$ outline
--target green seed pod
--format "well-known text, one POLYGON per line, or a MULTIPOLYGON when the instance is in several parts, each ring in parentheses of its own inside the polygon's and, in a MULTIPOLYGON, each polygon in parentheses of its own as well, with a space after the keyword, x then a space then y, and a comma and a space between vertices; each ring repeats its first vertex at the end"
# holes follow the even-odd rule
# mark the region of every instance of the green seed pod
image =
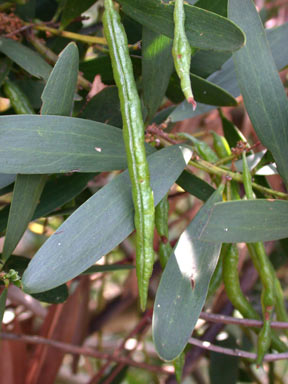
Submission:
POLYGON ((158 253, 161 266, 164 269, 173 250, 169 242, 168 235, 169 237, 168 228, 168 219, 169 207, 168 194, 158 204, 155 209, 155 224, 156 228, 161 240, 160 240, 158 253))
POLYGON ((214 148, 216 152, 220 159, 225 158, 231 155, 231 150, 229 145, 225 137, 223 136, 221 136, 216 133, 212 131, 214 148))
POLYGON ((107 40, 112 64, 114 78, 118 88, 123 124, 123 134, 126 152, 129 173, 132 186, 132 195, 134 204, 135 212, 134 220, 136 229, 136 270, 138 282, 141 309, 145 310, 147 299, 149 281, 152 271, 154 260, 153 240, 154 234, 154 200, 150 182, 148 163, 146 158, 144 134, 144 125, 142 116, 141 105, 135 82, 131 60, 129 54, 127 38, 126 34, 118 13, 114 7, 112 0, 104 0, 105 10, 103 15, 104 33, 107 40))
POLYGON ((5 94, 10 100, 12 106, 17 114, 35 114, 35 112, 32 107, 29 100, 19 87, 14 83, 9 80, 6 80, 3 86, 3 89, 5 94))
POLYGON ((174 63, 176 71, 180 79, 181 85, 182 90, 186 99, 188 103, 192 104, 194 111, 197 105, 193 95, 190 77, 190 68, 192 51, 188 40, 185 31, 185 15, 184 4, 183 0, 176 0, 174 10, 174 37, 172 50, 172 54, 174 59, 174 63))

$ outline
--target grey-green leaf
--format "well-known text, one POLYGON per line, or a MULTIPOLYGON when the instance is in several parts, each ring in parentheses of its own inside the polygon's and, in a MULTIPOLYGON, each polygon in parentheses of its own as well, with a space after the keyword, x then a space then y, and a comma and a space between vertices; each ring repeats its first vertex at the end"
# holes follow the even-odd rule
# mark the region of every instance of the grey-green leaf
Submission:
POLYGON ((70 43, 61 53, 49 77, 41 97, 43 104, 41 110, 41 114, 46 115, 57 115, 70 116, 72 111, 73 106, 74 94, 76 89, 78 73, 79 57, 78 49, 75 43, 70 43))
MULTIPOLYGON (((233 96, 228 92, 224 89, 194 74, 190 74, 191 84, 192 82, 194 96, 197 102, 202 103, 213 105, 222 106, 236 106, 237 102, 233 96)), ((175 102, 179 102, 183 100, 183 92, 181 92, 181 88, 179 80, 175 73, 171 78, 167 92, 168 98, 175 102)), ((181 104, 183 109, 187 108, 188 102, 181 104)))
MULTIPOLYGON (((59 116, 17 115, 0 117, 0 155, 1 173, 41 174, 74 172, 92 172, 125 169, 127 165, 124 145, 121 130, 101 123, 77 118, 59 116)), ((147 151, 151 153, 147 145, 147 151)))
POLYGON ((194 175, 187 171, 183 171, 183 172, 177 180, 176 182, 179 186, 192 195, 203 201, 204 201, 208 200, 215 190, 212 186, 203 180, 194 175))
POLYGON ((288 237, 288 201, 278 200, 272 200, 259 199, 255 200, 249 200, 235 201, 215 204, 208 217, 205 227, 199 237, 202 241, 217 242, 219 241, 227 243, 247 242, 270 241, 276 240, 288 237))
POLYGON ((95 273, 99 273, 112 272, 122 270, 128 270, 135 269, 135 266, 133 265, 127 264, 114 264, 108 265, 103 264, 105 265, 96 265, 92 266, 83 272, 82 274, 87 275, 89 275, 95 273))
POLYGON ((155 32, 143 26, 142 39, 142 63, 143 95, 144 105, 146 106, 148 115, 146 121, 150 121, 161 104, 163 99, 174 67, 172 53, 172 40, 165 36, 155 32))
POLYGON ((78 117, 104 123, 116 127, 122 128, 122 119, 120 107, 120 101, 118 93, 118 90, 116 86, 110 86, 105 88, 94 96, 83 108, 78 117))
MULTIPOLYGON (((93 176, 94 174, 87 173, 81 174, 75 174, 68 176, 59 175, 55 178, 49 180, 46 184, 41 195, 39 203, 36 208, 33 217, 30 219, 32 220, 49 215, 49 214, 73 199, 75 197, 84 190, 88 182, 93 176)), ((7 226, 9 210, 9 205, 0 211, 0 232, 2 232, 7 226)))
POLYGON ((47 303, 53 304, 57 304, 62 303, 66 301, 69 295, 68 289, 66 284, 64 284, 60 285, 60 286, 47 291, 31 295, 35 298, 40 301, 47 303))
POLYGON ((2 256, 3 260, 7 260, 17 245, 34 213, 37 204, 43 189, 45 183, 46 177, 45 175, 17 175, 17 176, 14 188, 13 196, 9 214, 6 236, 2 256))
POLYGON ((82 1, 76 0, 66 0, 61 18, 61 26, 64 28, 74 19, 89 8, 95 3, 95 0, 80 0, 82 1))
POLYGON ((288 186, 288 133, 287 129, 288 125, 288 103, 286 94, 278 73, 264 30, 262 23, 254 4, 253 0, 229 0, 229 18, 241 26, 245 32, 247 37, 247 45, 237 52, 233 54, 233 58, 240 88, 244 103, 254 128, 260 140, 271 152, 276 162, 280 174, 288 186))
MULTIPOLYGON (((233 51, 239 49, 245 42, 245 37, 243 33, 234 23, 223 17, 209 11, 185 4, 185 8, 186 20, 185 24, 187 37, 193 47, 204 49, 210 49, 218 51, 233 51)), ((156 32, 167 36, 173 38, 174 23, 173 22, 173 14, 174 6, 173 2, 165 3, 160 0, 117 0, 122 6, 122 11, 134 19, 148 28, 156 32)))
MULTIPOLYGON (((75 212, 64 223, 45 243, 33 258, 23 276, 23 283, 26 291, 34 293, 48 290, 61 284, 78 275, 85 270, 110 251, 129 235, 134 230, 134 216, 130 182, 128 172, 126 171, 114 179, 89 199, 75 212)), ((155 205, 160 201, 180 174, 192 155, 190 149, 173 146, 157 152, 148 157, 150 169, 151 185, 154 192, 155 205)))
POLYGON ((12 39, 0 38, 0 51, 7 56, 13 61, 30 74, 38 78, 42 78, 46 80, 48 78, 52 68, 40 55, 31 49, 24 45, 12 39))
POLYGON ((218 188, 213 194, 180 237, 179 241, 167 264, 162 276, 157 292, 154 307, 152 327, 153 331, 153 337, 156 349, 159 355, 162 359, 170 361, 175 359, 184 349, 189 339, 200 314, 206 298, 210 280, 216 266, 221 247, 220 243, 206 243, 195 238, 201 229, 214 203, 222 199, 221 192, 218 188))
POLYGON ((16 175, 14 174, 0 174, 0 187, 1 189, 11 184, 15 181, 16 175))
MULTIPOLYGON (((288 39, 288 23, 287 23, 277 28, 269 29, 266 32, 268 40, 271 46, 272 53, 278 70, 283 69, 288 63, 288 50, 283 49, 288 39)), ((240 96, 240 90, 238 85, 233 62, 231 57, 223 66, 220 71, 214 73, 208 77, 208 80, 229 92, 235 97, 240 96)), ((194 117, 198 115, 206 113, 215 108, 208 105, 198 103, 195 112, 191 106, 184 103, 181 103, 170 115, 171 121, 175 122, 194 117)))

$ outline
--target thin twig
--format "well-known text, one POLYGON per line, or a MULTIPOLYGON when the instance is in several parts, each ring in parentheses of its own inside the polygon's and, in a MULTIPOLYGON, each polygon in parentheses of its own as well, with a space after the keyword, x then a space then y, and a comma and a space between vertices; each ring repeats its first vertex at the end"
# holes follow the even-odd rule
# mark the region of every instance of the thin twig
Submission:
MULTIPOLYGON (((243 319, 236 318, 229 316, 222 315, 209 313, 205 312, 201 312, 200 317, 202 319, 208 322, 227 324, 233 324, 248 327, 255 327, 260 328, 263 326, 263 322, 259 320, 243 319)), ((271 327, 277 329, 288 329, 288 322, 271 322, 271 327)))
MULTIPOLYGON (((204 171, 210 174, 227 177, 229 177, 233 180, 239 182, 243 182, 243 177, 240 173, 236 173, 229 170, 221 168, 213 164, 201 159, 197 159, 197 161, 193 160, 189 161, 189 165, 204 171)), ((252 187, 266 195, 273 196, 286 200, 288 200, 288 194, 268 188, 260 185, 252 181, 252 187)), ((152 126, 147 127, 147 132, 151 133, 166 140, 170 144, 178 144, 171 136, 155 125, 150 125, 152 126)))
MULTIPOLYGON (((29 41, 40 54, 45 57, 46 60, 54 64, 55 64, 58 59, 58 55, 56 54, 51 50, 44 44, 43 44, 41 40, 34 35, 34 33, 29 33, 31 34, 27 34, 27 38, 29 41)), ((91 83, 80 74, 78 74, 78 85, 82 87, 84 89, 88 91, 90 91, 92 87, 92 83, 91 83)))
POLYGON ((26 25, 22 26, 22 27, 15 30, 7 34, 6 33, 4 37, 9 38, 18 34, 19 33, 24 31, 30 28, 30 26, 29 25, 26 25))
MULTIPOLYGON (((214 345, 207 341, 202 341, 195 338, 190 338, 189 341, 190 344, 201 348, 207 350, 223 354, 232 356, 239 357, 251 360, 255 360, 257 358, 257 354, 237 349, 232 349, 218 346, 214 345)), ((264 357, 264 361, 268 362, 280 360, 287 360, 288 358, 288 352, 284 352, 286 353, 266 354, 264 357)))
MULTIPOLYGON (((192 160, 188 163, 192 166, 202 170, 208 173, 220 176, 229 177, 233 180, 239 182, 243 182, 243 177, 240 173, 236 173, 229 170, 218 167, 204 160, 200 159, 196 161, 192 160)), ((283 199, 288 200, 288 194, 268 188, 262 186, 254 182, 252 182, 252 187, 266 195, 274 196, 283 199)))
POLYGON ((34 24, 30 24, 30 23, 26 25, 28 25, 37 30, 47 32, 52 34, 53 35, 59 36, 72 40, 83 42, 89 44, 96 44, 107 45, 107 40, 103 37, 92 36, 84 35, 68 31, 60 30, 61 29, 52 28, 42 24, 40 25, 34 24))
POLYGON ((102 352, 85 347, 80 347, 66 343, 44 338, 45 337, 25 335, 11 333, 1 332, 0 335, 0 339, 4 340, 8 340, 22 342, 29 344, 44 345, 59 349, 66 353, 73 354, 82 355, 92 357, 103 360, 112 361, 125 364, 125 365, 132 366, 160 374, 164 374, 169 375, 174 372, 168 367, 163 367, 152 365, 145 363, 137 362, 131 359, 125 357, 115 356, 112 354, 102 352))
MULTIPOLYGON (((138 334, 146 324, 151 322, 152 313, 152 309, 147 311, 144 315, 144 316, 136 326, 129 332, 116 349, 113 354, 113 356, 118 356, 120 352, 124 349, 127 340, 138 334)), ((110 361, 109 361, 103 365, 97 373, 91 380, 88 384, 94 384, 98 383, 109 366, 110 365, 110 361)), ((123 364, 121 364, 121 369, 123 368, 123 364)))

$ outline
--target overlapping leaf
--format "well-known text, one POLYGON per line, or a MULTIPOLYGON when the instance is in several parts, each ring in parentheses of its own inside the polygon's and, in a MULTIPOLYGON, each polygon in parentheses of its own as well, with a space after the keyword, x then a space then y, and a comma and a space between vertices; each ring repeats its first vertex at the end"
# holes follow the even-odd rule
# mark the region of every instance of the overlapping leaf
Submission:
POLYGON ((199 238, 204 241, 217 242, 219 241, 227 243, 269 241, 276 240, 288 237, 288 201, 278 200, 266 200, 258 199, 256 200, 249 200, 235 201, 215 204, 206 220, 206 224, 199 238))
POLYGON ((167 264, 162 276, 157 292, 154 306, 153 319, 153 338, 159 356, 165 360, 174 360, 184 349, 192 332, 204 304, 209 286, 209 282, 216 266, 221 247, 221 243, 206 243, 196 239, 214 203, 222 199, 220 190, 216 190, 180 237, 179 241, 167 264))
MULTIPOLYGON (((126 170, 95 194, 67 219, 54 235, 50 237, 33 258, 23 276, 23 284, 27 292, 40 292, 56 287, 81 273, 110 251, 129 235, 134 230, 134 216, 130 182, 128 173, 126 170)), ((154 153, 148 158, 150 170, 151 184, 154 194, 155 205, 159 202, 182 171, 191 156, 190 149, 173 146, 154 153)))
MULTIPOLYGON (((287 23, 277 28, 271 29, 266 31, 268 41, 270 44, 273 56, 278 70, 280 70, 288 64, 288 51, 282 48, 284 47, 288 38, 288 23, 287 23)), ((232 58, 230 58, 219 71, 209 76, 207 80, 223 88, 235 97, 239 97, 240 92, 232 58)), ((189 103, 183 102, 170 114, 171 121, 175 122, 180 121, 206 113, 215 108, 214 107, 198 103, 195 112, 189 103)), ((201 50, 199 54, 203 55, 201 50)), ((192 62, 193 64, 193 57, 192 62)))
POLYGON ((142 38, 142 66, 143 88, 143 95, 144 105, 146 106, 148 115, 147 118, 149 122, 159 107, 162 101, 168 86, 169 80, 173 70, 172 44, 172 40, 165 36, 152 31, 147 28, 143 27, 142 38))
POLYGON ((4 53, 8 57, 26 71, 33 76, 40 78, 47 79, 52 69, 50 65, 37 53, 31 49, 16 41, 11 39, 0 38, 0 52, 4 53))
POLYGON ((280 174, 288 186, 288 129, 288 103, 286 94, 280 78, 267 41, 262 23, 254 4, 252 0, 230 0, 229 5, 229 17, 243 28, 247 37, 247 42, 246 46, 236 53, 234 53, 233 58, 238 79, 245 106, 255 130, 260 140, 271 152, 276 162, 280 174))
MULTIPOLYGON (((95 174, 87 173, 81 174, 77 174, 77 173, 69 176, 65 176, 61 175, 49 180, 46 184, 41 195, 39 203, 36 208, 33 216, 31 220, 34 220, 48 215, 71 200, 79 194, 86 186, 88 182, 95 174)), ((0 211, 0 233, 6 228, 8 219, 9 211, 10 206, 7 206, 0 211)))
POLYGON ((109 171, 126 168, 126 161, 125 150, 121 130, 101 123, 77 118, 57 116, 50 116, 24 115, 18 116, 0 116, 0 173, 6 173, 41 174, 74 172, 72 171, 85 172, 109 171))
MULTIPOLYGON (((245 43, 245 37, 241 30, 233 23, 221 16, 201 8, 185 4, 186 24, 186 32, 188 39, 193 47, 205 49, 212 49, 218 51, 233 51, 239 49, 245 43)), ((173 22, 173 13, 174 5, 172 2, 166 3, 160 0, 118 0, 122 7, 123 12, 127 14, 134 19, 148 28, 156 32, 167 36, 173 38, 174 23, 173 22)))
MULTIPOLYGON (((9 212, 8 222, 2 257, 5 261, 10 256, 27 228, 28 224, 32 218, 46 181, 46 176, 34 174, 32 175, 18 174, 16 180, 13 193, 13 197, 9 212), (21 217, 19 214, 21 211, 21 217)), ((77 47, 74 43, 70 43, 61 54, 49 77, 45 88, 42 95, 43 104, 42 109, 42 114, 57 114, 61 115, 70 114, 72 110, 74 94, 77 82, 79 56, 77 47)))

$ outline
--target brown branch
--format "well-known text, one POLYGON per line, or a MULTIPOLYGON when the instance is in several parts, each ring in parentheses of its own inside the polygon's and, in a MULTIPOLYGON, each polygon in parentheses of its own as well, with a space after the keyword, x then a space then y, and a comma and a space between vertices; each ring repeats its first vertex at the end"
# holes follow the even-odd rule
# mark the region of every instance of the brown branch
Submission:
MULTIPOLYGON (((190 338, 189 341, 190 344, 198 347, 203 349, 219 353, 227 355, 239 357, 251 360, 255 360, 257 358, 257 354, 237 349, 232 349, 218 346, 214 345, 207 341, 202 341, 198 339, 194 338, 190 338)), ((268 362, 280 360, 287 360, 288 358, 288 352, 284 352, 286 353, 266 354, 264 357, 264 361, 268 362)))
MULTIPOLYGON (((121 351, 123 350, 128 339, 129 339, 136 335, 141 331, 143 327, 146 327, 147 323, 151 323, 152 313, 152 309, 149 309, 144 315, 144 316, 136 326, 129 332, 116 349, 113 354, 113 356, 118 356, 121 351)), ((109 361, 103 365, 97 373, 89 382, 89 384, 95 384, 99 382, 102 377, 102 376, 109 366, 110 365, 110 361, 109 361)), ((118 371, 117 369, 116 371, 118 372, 121 366, 121 369, 126 366, 124 364, 120 364, 118 371)))
POLYGON ((84 347, 80 347, 66 343, 44 338, 45 337, 25 335, 10 333, 0 332, 0 339, 5 340, 15 341, 38 345, 40 344, 49 346, 55 348, 59 349, 67 353, 87 356, 102 360, 113 361, 118 363, 122 363, 126 365, 150 371, 155 373, 162 374, 170 375, 172 373, 170 369, 166 367, 164 368, 160 366, 150 365, 146 363, 137 362, 131 359, 125 357, 115 356, 111 354, 94 350, 90 348, 84 347))
MULTIPOLYGON (((200 317, 202 319, 208 322, 227 324, 233 324, 248 327, 255 327, 260 328, 263 326, 263 322, 259 320, 243 319, 236 318, 229 316, 222 315, 209 313, 205 312, 201 312, 200 317)), ((274 321, 276 322, 271 322, 271 327, 277 329, 288 329, 288 322, 278 322, 274 321)))
POLYGON ((40 304, 40 302, 29 295, 24 293, 23 291, 14 285, 10 285, 8 291, 8 297, 14 304, 18 305, 22 305, 26 308, 28 309, 34 314, 39 317, 43 319, 46 317, 47 313, 47 309, 40 304))

